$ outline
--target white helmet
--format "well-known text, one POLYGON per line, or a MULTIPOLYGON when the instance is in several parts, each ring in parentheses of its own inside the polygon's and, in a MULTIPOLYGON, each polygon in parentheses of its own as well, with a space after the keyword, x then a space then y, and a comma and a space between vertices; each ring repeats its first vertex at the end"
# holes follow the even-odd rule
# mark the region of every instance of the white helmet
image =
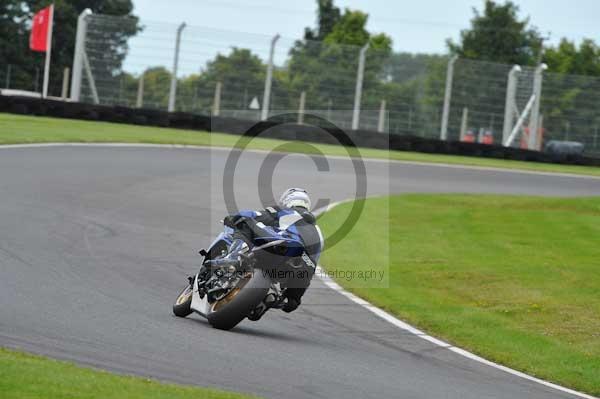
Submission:
POLYGON ((284 192, 280 198, 279 203, 280 206, 286 208, 299 207, 304 208, 309 211, 311 207, 311 201, 307 191, 301 188, 289 188, 284 192))

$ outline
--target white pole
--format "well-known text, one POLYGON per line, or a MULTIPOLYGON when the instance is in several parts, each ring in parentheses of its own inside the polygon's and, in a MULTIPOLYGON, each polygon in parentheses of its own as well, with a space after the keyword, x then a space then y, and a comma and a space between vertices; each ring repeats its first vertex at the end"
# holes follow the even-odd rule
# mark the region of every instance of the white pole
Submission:
POLYGON ((298 118, 297 123, 299 124, 303 124, 304 122, 305 105, 306 97, 306 92, 302 91, 300 95, 299 104, 298 114, 298 118))
POLYGON ((173 67, 171 81, 169 97, 168 112, 172 112, 175 110, 175 106, 177 83, 177 72, 179 60, 179 56, 181 36, 183 30, 186 26, 185 22, 181 23, 177 30, 175 50, 173 67))
POLYGON ((441 120, 440 140, 447 141, 448 124, 452 91, 454 70, 454 66, 457 60, 458 60, 458 56, 454 55, 448 62, 447 71, 445 92, 443 109, 442 122, 441 120))
POLYGON ((534 104, 536 100, 535 93, 530 99, 527 104, 523 112, 517 121, 510 135, 507 139, 503 144, 506 147, 511 147, 512 143, 522 126, 526 118, 534 104))
POLYGON ((364 71, 365 64, 366 52, 368 48, 368 44, 361 48, 359 55, 359 61, 358 66, 356 83, 354 104, 352 122, 352 130, 357 130, 359 126, 360 108, 362 92, 363 85, 364 71))
POLYGON ((219 116, 220 114, 221 91, 222 87, 222 82, 218 81, 216 84, 213 103, 213 116, 219 116))
POLYGON ((90 89, 92 93, 93 100, 95 104, 100 104, 98 92, 96 87, 89 60, 85 51, 84 50, 82 56, 83 62, 83 64, 90 87, 90 89))
POLYGON ((141 108, 143 107, 144 87, 145 81, 144 83, 145 76, 145 72, 142 72, 139 79, 138 84, 138 88, 136 102, 136 108, 141 108))
POLYGON ((502 142, 506 142, 507 138, 509 137, 511 132, 514 119, 516 104, 516 94, 518 73, 522 71, 521 67, 518 65, 514 65, 508 75, 508 79, 506 96, 505 107, 502 142))
POLYGON ((67 68, 64 68, 63 75, 63 82, 61 96, 62 100, 65 101, 67 100, 68 96, 69 79, 70 75, 70 70, 67 66, 67 68))
POLYGON ((534 91, 535 101, 532 108, 530 122, 529 126, 528 149, 531 150, 537 150, 537 138, 539 126, 539 118, 541 99, 543 72, 545 70, 548 68, 546 64, 540 64, 536 69, 534 79, 534 91))
POLYGON ((468 127, 468 108, 464 106, 463 110, 461 124, 460 137, 460 141, 463 141, 465 137, 468 127))
POLYGON ((543 137, 542 133, 544 124, 544 115, 540 113, 539 117, 538 132, 536 140, 537 140, 537 144, 536 149, 541 152, 543 141, 543 137))
POLYGON ((265 81, 265 85, 261 115, 261 120, 266 120, 268 117, 270 105, 270 99, 272 83, 272 79, 274 52, 276 43, 281 36, 277 33, 271 40, 270 48, 270 52, 265 81))
POLYGON ((377 131, 381 133, 382 132, 384 131, 385 127, 386 104, 386 100, 381 100, 379 114, 378 124, 377 131))
POLYGON ((87 24, 86 17, 93 14, 90 8, 86 9, 79 15, 77 24, 76 39, 72 70, 70 95, 71 101, 76 102, 80 101, 81 91, 81 87, 83 75, 83 56, 85 49, 85 43, 87 32, 87 24))
POLYGON ((53 28, 54 8, 53 3, 50 7, 50 13, 48 30, 47 37, 46 53, 44 74, 43 87, 42 98, 46 98, 48 93, 49 77, 51 57, 52 43, 53 28))

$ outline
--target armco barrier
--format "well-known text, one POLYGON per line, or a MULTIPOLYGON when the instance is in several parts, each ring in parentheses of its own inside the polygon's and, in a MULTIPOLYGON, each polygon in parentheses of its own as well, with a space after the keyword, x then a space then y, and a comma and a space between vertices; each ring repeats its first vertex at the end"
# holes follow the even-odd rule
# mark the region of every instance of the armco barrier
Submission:
MULTIPOLYGON (((244 134, 255 122, 231 118, 217 117, 212 118, 208 116, 177 112, 171 113, 164 111, 144 109, 136 109, 117 106, 105 106, 21 97, 0 96, 0 112, 108 122, 220 132, 238 135, 244 134)), ((600 166, 600 159, 576 155, 556 157, 552 154, 498 146, 454 141, 447 142, 408 135, 390 135, 364 130, 346 132, 351 142, 346 144, 370 148, 377 148, 440 154, 445 154, 541 162, 555 162, 593 166, 600 166)), ((262 122, 271 127, 260 136, 264 137, 320 143, 339 144, 333 131, 326 129, 319 129, 306 125, 289 124, 274 126, 273 122, 262 122)), ((337 137, 342 143, 345 138, 337 137)))

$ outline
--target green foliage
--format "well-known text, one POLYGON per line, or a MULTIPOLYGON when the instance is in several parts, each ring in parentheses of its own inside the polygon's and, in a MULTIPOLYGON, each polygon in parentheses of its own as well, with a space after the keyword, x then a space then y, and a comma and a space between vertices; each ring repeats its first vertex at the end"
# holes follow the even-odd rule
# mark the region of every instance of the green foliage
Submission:
POLYGON ((306 40, 323 40, 332 31, 334 27, 339 21, 341 17, 341 13, 339 8, 334 6, 333 0, 317 0, 317 4, 318 8, 317 13, 317 29, 306 28, 304 38, 306 40))
POLYGON ((392 41, 386 34, 371 34, 366 28, 368 15, 362 12, 347 9, 342 13, 328 1, 319 1, 318 21, 320 25, 314 30, 307 28, 304 41, 298 41, 290 52, 290 58, 288 64, 288 73, 279 77, 285 80, 278 82, 279 87, 287 88, 290 97, 286 103, 291 107, 295 105, 295 100, 303 90, 307 92, 307 109, 321 110, 331 107, 337 109, 351 109, 354 96, 355 82, 360 48, 365 45, 369 46, 367 51, 364 80, 365 94, 365 103, 369 104, 369 93, 379 89, 384 70, 384 64, 391 53, 392 41), (312 41, 313 38, 322 38, 321 42, 312 41))
POLYGON ((565 74, 600 76, 600 48, 593 40, 589 39, 584 40, 578 47, 575 43, 565 38, 563 38, 558 46, 546 49, 544 55, 544 61, 548 66, 550 71, 565 74))
POLYGON ((193 399, 197 398, 214 399, 239 399, 250 398, 250 396, 220 390, 163 383, 145 378, 118 375, 95 369, 81 367, 71 363, 49 359, 42 357, 0 348, 0 397, 7 399, 27 398, 32 399, 62 398, 99 399, 118 399, 122 398, 135 399, 193 399))
POLYGON ((589 39, 582 41, 579 46, 564 37, 557 46, 546 49, 543 60, 548 64, 549 72, 545 75, 542 102, 542 111, 545 118, 546 138, 569 139, 584 142, 588 148, 593 147, 594 141, 593 137, 600 131, 600 116, 595 105, 600 103, 600 47, 593 41, 589 39))
MULTIPOLYGON (((571 199, 483 195, 405 195, 365 200, 365 209, 352 231, 337 246, 324 250, 321 260, 326 270, 358 271, 372 269, 386 271, 390 287, 382 287, 376 279, 367 282, 339 280, 340 284, 362 297, 452 344, 465 348, 492 360, 546 379, 596 395, 600 394, 600 318, 600 250, 595 239, 600 233, 600 198, 571 199)), ((351 203, 341 205, 318 218, 326 238, 342 224, 351 207, 351 203)))
POLYGON ((149 69, 144 72, 144 105, 159 108, 166 109, 168 102, 168 98, 172 73, 163 67, 155 67, 149 69))
POLYGON ((471 22, 471 28, 461 32, 460 43, 455 43, 449 39, 448 46, 451 52, 465 58, 510 64, 529 65, 536 65, 540 60, 542 45, 541 35, 535 27, 530 27, 528 17, 522 20, 518 18, 519 7, 510 0, 501 5, 492 0, 486 0, 483 14, 476 9, 472 9, 475 15, 471 22))
POLYGON ((333 27, 332 31, 323 39, 326 44, 341 44, 357 46, 361 47, 369 41, 370 35, 366 28, 368 18, 367 14, 360 11, 354 11, 346 9, 343 15, 337 23, 333 27))
MULTIPOLYGON (((266 71, 266 66, 259 57, 248 49, 243 49, 234 47, 228 55, 224 55, 218 54, 216 58, 208 63, 202 73, 197 80, 197 90, 202 93, 213 93, 217 82, 223 82, 222 95, 222 108, 227 109, 246 109, 249 105, 240 99, 245 97, 248 103, 252 97, 258 93, 262 96, 266 71), (236 95, 240 93, 246 93, 244 97, 236 95)), ((203 103, 202 109, 210 109, 209 103, 203 103)), ((212 105, 212 99, 210 95, 207 98, 212 105)))
POLYGON ((61 92, 63 75, 63 68, 72 66, 76 27, 79 14, 86 8, 90 8, 93 12, 110 15, 126 15, 133 18, 133 29, 124 30, 111 33, 116 46, 108 50, 113 52, 115 62, 114 67, 119 67, 123 57, 122 49, 126 44, 127 39, 132 36, 138 31, 137 18, 133 14, 133 4, 131 0, 91 0, 87 1, 71 0, 0 0, 0 64, 4 67, 8 64, 13 65, 12 76, 13 87, 32 90, 36 88, 36 75, 40 84, 37 87, 40 91, 45 53, 32 52, 29 48, 30 25, 33 14, 51 3, 55 3, 54 25, 50 87, 50 94, 59 96, 61 92))

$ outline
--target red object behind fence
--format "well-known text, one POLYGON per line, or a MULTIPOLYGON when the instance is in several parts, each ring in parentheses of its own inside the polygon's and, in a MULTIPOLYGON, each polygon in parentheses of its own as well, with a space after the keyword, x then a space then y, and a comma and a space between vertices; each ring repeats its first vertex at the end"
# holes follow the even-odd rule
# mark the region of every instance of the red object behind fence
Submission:
POLYGON ((491 131, 486 131, 488 132, 485 132, 480 143, 488 145, 492 145, 494 141, 493 134, 491 131))
POLYGON ((475 135, 473 131, 467 131, 463 137, 462 137, 461 141, 464 142, 474 143, 476 140, 475 135))

